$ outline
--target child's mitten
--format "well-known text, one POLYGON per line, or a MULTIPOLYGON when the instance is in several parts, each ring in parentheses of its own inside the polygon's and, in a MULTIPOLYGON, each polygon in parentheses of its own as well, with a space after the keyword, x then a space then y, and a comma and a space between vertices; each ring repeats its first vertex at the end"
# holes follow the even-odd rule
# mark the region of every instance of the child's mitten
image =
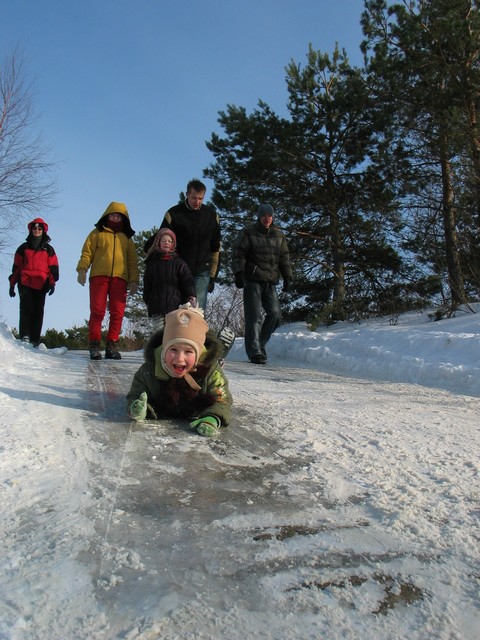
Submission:
POLYGON ((209 437, 213 437, 219 434, 220 428, 220 421, 218 417, 214 416, 204 416, 191 422, 190 425, 192 429, 196 429, 200 435, 209 437))
POLYGON ((129 414, 132 419, 136 421, 142 421, 146 418, 147 412, 147 392, 142 392, 139 399, 133 401, 130 406, 129 414))

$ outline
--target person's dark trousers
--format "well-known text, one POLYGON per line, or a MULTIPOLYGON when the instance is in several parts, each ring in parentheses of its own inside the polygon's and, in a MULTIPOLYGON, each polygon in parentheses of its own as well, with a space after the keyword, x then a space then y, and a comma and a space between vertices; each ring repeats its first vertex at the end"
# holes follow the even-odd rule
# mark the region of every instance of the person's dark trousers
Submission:
POLYGON ((205 311, 207 303, 208 286, 210 281, 210 276, 208 271, 200 273, 194 275, 194 281, 196 292, 196 296, 198 305, 201 309, 205 311))
POLYGON ((243 293, 245 321, 245 349, 248 357, 251 358, 260 354, 266 355, 265 347, 274 331, 277 329, 281 322, 281 310, 275 285, 268 283, 264 283, 247 281, 243 293))
POLYGON ((19 332, 20 338, 28 337, 31 343, 35 345, 39 344, 43 322, 46 291, 33 289, 25 286, 19 285, 20 308, 19 321, 19 332))

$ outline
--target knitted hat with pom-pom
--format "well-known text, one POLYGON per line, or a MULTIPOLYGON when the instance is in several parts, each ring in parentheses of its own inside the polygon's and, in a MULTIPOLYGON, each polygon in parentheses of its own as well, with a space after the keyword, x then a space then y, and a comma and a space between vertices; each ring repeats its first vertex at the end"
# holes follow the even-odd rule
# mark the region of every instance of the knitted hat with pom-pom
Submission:
POLYGON ((165 326, 162 345, 164 354, 173 344, 180 343, 188 344, 194 348, 196 355, 196 363, 197 363, 204 346, 206 334, 208 330, 208 325, 203 316, 203 310, 199 308, 194 308, 188 303, 165 315, 165 326))
MULTIPOLYGON (((199 308, 193 308, 188 302, 175 310, 165 315, 165 327, 163 337, 161 356, 161 366, 169 375, 173 375, 166 362, 166 355, 169 348, 176 344, 181 343, 189 345, 194 349, 196 357, 195 364, 196 365, 203 350, 207 331, 208 331, 208 325, 203 316, 203 310, 199 308)), ((199 390, 199 386, 187 372, 184 377, 188 384, 193 388, 199 390)))

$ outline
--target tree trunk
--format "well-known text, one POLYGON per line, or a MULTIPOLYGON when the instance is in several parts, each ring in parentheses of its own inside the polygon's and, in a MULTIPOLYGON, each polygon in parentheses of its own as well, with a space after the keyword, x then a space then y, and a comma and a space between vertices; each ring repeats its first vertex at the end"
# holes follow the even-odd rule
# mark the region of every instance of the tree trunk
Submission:
POLYGON ((334 274, 333 275, 333 297, 334 315, 333 320, 340 321, 345 319, 345 310, 344 306, 345 298, 345 272, 344 247, 343 238, 340 229, 338 211, 330 211, 330 224, 332 243, 332 250, 334 274))
POLYGON ((329 213, 329 222, 331 241, 333 269, 333 306, 332 321, 341 321, 345 319, 345 310, 344 306, 345 298, 345 262, 344 241, 340 225, 339 214, 337 202, 335 195, 335 182, 333 173, 328 157, 326 160, 326 192, 328 195, 328 202, 327 209, 329 213))
POLYGON ((475 98, 470 90, 466 97, 466 105, 469 122, 469 132, 471 156, 475 179, 475 189, 477 224, 480 224, 480 135, 478 123, 478 117, 475 98))
POLYGON ((443 197, 442 206, 446 256, 448 276, 452 306, 453 310, 461 304, 466 302, 466 297, 460 263, 458 247, 458 242, 456 224, 456 210, 454 204, 454 199, 452 181, 451 165, 446 150, 446 146, 443 141, 441 145, 440 157, 442 177, 443 197))

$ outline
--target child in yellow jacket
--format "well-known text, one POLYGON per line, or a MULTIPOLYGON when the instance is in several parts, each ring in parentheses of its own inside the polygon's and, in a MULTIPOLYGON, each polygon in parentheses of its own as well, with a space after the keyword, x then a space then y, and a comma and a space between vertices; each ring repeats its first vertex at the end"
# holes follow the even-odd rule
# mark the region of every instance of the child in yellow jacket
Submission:
POLYGON ((89 280, 90 306, 89 333, 90 358, 95 361, 103 358, 100 350, 101 334, 101 326, 105 315, 108 302, 110 316, 105 357, 116 360, 121 358, 117 346, 126 305, 128 287, 130 294, 135 294, 138 288, 139 276, 137 252, 132 238, 135 232, 131 227, 127 207, 122 202, 111 202, 86 239, 83 246, 80 259, 77 265, 78 281, 81 285, 85 286, 87 270, 91 267, 89 280))

